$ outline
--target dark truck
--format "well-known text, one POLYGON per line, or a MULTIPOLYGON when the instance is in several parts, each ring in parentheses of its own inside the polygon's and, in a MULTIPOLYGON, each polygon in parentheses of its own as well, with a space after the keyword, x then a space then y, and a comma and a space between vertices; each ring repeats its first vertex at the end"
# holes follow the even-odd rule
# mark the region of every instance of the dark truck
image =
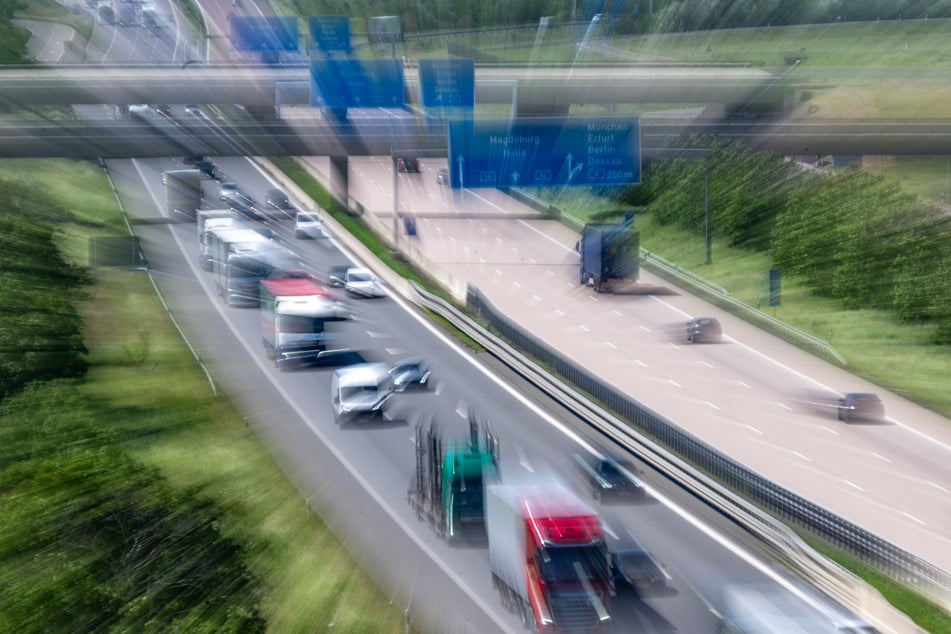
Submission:
POLYGON ((584 228, 582 237, 577 246, 580 256, 580 282, 600 293, 613 293, 636 283, 639 275, 639 234, 633 230, 633 214, 628 214, 625 222, 619 225, 588 224, 584 228))
POLYGON ((207 177, 200 169, 182 169, 163 171, 163 183, 165 187, 167 215, 172 219, 192 221, 196 220, 197 211, 202 205, 202 181, 207 177))

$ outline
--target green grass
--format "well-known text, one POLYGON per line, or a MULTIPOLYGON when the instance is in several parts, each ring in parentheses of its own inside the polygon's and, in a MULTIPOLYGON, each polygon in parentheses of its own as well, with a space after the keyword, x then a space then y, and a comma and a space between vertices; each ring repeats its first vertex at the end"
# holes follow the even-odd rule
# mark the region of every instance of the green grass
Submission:
POLYGON ((918 625, 931 634, 951 634, 951 617, 941 608, 917 595, 906 587, 896 584, 853 556, 823 542, 819 542, 807 538, 807 542, 817 551, 863 579, 879 591, 883 597, 911 618, 918 625))
POLYGON ((89 13, 84 10, 78 15, 73 14, 67 7, 52 0, 31 0, 23 4, 24 8, 15 12, 16 18, 53 22, 66 25, 77 31, 78 39, 77 43, 85 43, 92 36, 93 23, 89 13))
MULTIPOLYGON (((947 388, 947 377, 951 376, 951 349, 929 343, 932 326, 904 324, 884 310, 844 310, 834 302, 815 297, 799 280, 786 276, 782 279, 782 301, 779 307, 768 307, 768 272, 772 265, 766 255, 729 247, 724 241, 714 238, 712 249, 712 264, 707 267, 705 242, 701 233, 691 233, 669 225, 661 226, 654 222, 648 213, 638 212, 634 223, 640 233, 642 247, 727 289, 732 296, 818 338, 828 342, 848 360, 851 371, 944 415, 951 416, 951 393, 947 388)), ((604 198, 583 189, 537 192, 546 200, 582 221, 597 220, 600 214, 615 210, 621 215, 625 209, 604 198)))
MULTIPOLYGON (((261 604, 272 632, 405 632, 404 615, 378 591, 371 577, 356 566, 340 541, 319 519, 308 513, 304 501, 225 397, 215 397, 206 379, 163 312, 146 277, 140 272, 101 269, 82 309, 91 368, 82 387, 83 395, 95 404, 102 420, 111 422, 122 439, 123 449, 142 463, 158 468, 175 488, 196 487, 227 510, 218 527, 245 546, 250 568, 268 588, 261 604)), ((81 264, 86 264, 88 237, 125 234, 103 175, 93 163, 17 160, 0 162, 0 175, 36 179, 76 214, 79 223, 63 228, 63 250, 81 264)))

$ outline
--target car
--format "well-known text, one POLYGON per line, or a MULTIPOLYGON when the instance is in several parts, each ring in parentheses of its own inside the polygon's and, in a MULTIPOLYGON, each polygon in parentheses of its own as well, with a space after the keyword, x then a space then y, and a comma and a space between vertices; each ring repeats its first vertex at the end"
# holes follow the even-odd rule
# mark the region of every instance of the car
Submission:
POLYGON ((398 362, 388 371, 394 391, 401 392, 411 388, 426 389, 429 385, 429 381, 431 374, 429 367, 421 359, 413 358, 409 358, 398 362))
POLYGON ((338 264, 330 267, 327 274, 327 282, 328 286, 337 287, 344 287, 346 283, 346 277, 347 271, 353 266, 350 264, 338 264))
POLYGON ((631 538, 625 538, 622 545, 616 545, 609 548, 609 557, 612 576, 616 588, 625 584, 635 589, 640 596, 672 593, 674 589, 671 577, 646 549, 631 538))
POLYGON ((194 168, 199 170, 214 180, 220 180, 224 176, 220 169, 209 159, 195 160, 193 164, 194 168))
POLYGON ((397 159, 397 168, 399 172, 406 173, 418 173, 420 169, 418 160, 414 158, 404 158, 406 157, 397 159))
POLYGON ((383 297, 385 293, 379 280, 372 272, 367 269, 359 267, 351 267, 346 272, 343 285, 345 290, 352 295, 367 298, 372 298, 383 297))
POLYGON ((219 200, 224 201, 228 201, 236 193, 240 191, 237 183, 231 182, 224 182, 220 184, 219 191, 219 200))
POLYGON ((383 416, 385 405, 393 393, 389 380, 386 365, 379 363, 363 363, 336 369, 332 375, 331 390, 331 403, 335 423, 342 425, 351 421, 370 419, 383 416))
POLYGON ((838 419, 845 422, 858 421, 882 421, 885 416, 883 403, 877 395, 872 393, 846 393, 838 402, 838 419))
POLYGON ((448 168, 439 168, 436 173, 436 177, 437 183, 442 185, 446 185, 450 184, 450 174, 448 168))
POLYGON ((298 211, 295 215, 294 237, 300 239, 313 239, 327 236, 326 235, 323 228, 323 224, 315 213, 306 211, 298 211))
POLYGON ((718 319, 711 317, 695 317, 687 323, 687 340, 692 343, 705 342, 720 342, 722 339, 722 329, 718 319))
POLYGON ((647 495, 642 483, 636 477, 637 471, 636 467, 628 461, 610 456, 590 458, 575 454, 575 459, 584 477, 590 486, 593 497, 598 500, 609 499, 613 500, 643 498, 647 495))
POLYGON ((266 220, 265 216, 262 212, 257 203, 251 198, 242 192, 238 191, 229 196, 227 200, 230 209, 240 216, 247 220, 260 222, 266 220))
POLYGON ((289 199, 288 195, 282 189, 272 188, 267 191, 265 198, 265 205, 271 210, 291 217, 294 208, 289 199))

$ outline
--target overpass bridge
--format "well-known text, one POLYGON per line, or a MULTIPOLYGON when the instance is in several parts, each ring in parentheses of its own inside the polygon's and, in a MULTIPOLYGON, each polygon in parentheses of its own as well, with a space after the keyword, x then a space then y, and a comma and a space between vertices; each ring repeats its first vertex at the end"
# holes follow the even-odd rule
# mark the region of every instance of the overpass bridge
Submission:
MULTIPOLYGON (((657 104, 718 104, 726 111, 737 109, 777 112, 789 111, 797 86, 783 81, 781 76, 757 68, 605 65, 535 66, 529 68, 477 65, 475 80, 476 104, 513 104, 519 115, 567 114, 572 105, 657 104)), ((261 118, 272 116, 280 105, 310 104, 310 71, 308 66, 178 64, 174 65, 116 65, 36 67, 6 67, 0 70, 0 103, 6 106, 100 104, 240 104, 261 118)), ((403 69, 407 104, 418 103, 419 79, 415 66, 403 69)))

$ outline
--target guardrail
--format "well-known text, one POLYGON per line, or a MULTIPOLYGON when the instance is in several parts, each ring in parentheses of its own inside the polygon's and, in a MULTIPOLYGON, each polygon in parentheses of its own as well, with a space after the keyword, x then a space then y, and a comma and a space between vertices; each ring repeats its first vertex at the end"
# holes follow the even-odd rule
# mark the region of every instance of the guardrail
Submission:
MULTIPOLYGON (((470 312, 490 323, 492 334, 459 308, 388 270, 360 243, 351 237, 330 217, 325 218, 336 234, 379 272, 393 289, 423 308, 437 314, 587 422, 644 459, 683 488, 757 538, 761 546, 849 608, 873 620, 888 633, 923 632, 861 580, 809 548, 795 533, 753 504, 757 504, 785 520, 801 526, 848 551, 885 574, 945 607, 951 605, 951 579, 948 574, 885 540, 788 491, 725 456, 560 355, 499 313, 472 285, 465 285, 462 295, 470 312), (554 368, 556 375, 541 369, 537 363, 554 368), (614 411, 618 416, 592 402, 592 398, 614 411)), ((366 213, 371 226, 384 240, 391 236, 387 227, 366 213)), ((411 248, 406 257, 425 267, 428 263, 420 251, 411 248)), ((306 200, 306 194, 285 178, 281 182, 301 200, 306 200)), ((443 280, 452 289, 463 281, 443 280)), ((317 179, 318 174, 303 164, 317 179)))
POLYGON ((733 297, 723 288, 674 264, 647 250, 641 248, 641 265, 663 279, 679 285, 688 287, 691 292, 746 321, 820 358, 844 367, 848 365, 847 360, 828 343, 814 336, 793 327, 733 297))
POLYGON ((812 550, 790 529, 716 480, 726 480, 764 507, 842 547, 906 584, 914 578, 910 585, 921 591, 924 586, 934 586, 925 595, 946 601, 950 582, 946 574, 912 555, 824 509, 772 483, 696 439, 642 405, 611 388, 519 328, 500 313, 471 285, 468 290, 468 308, 489 323, 503 338, 490 333, 455 306, 413 284, 414 301, 422 307, 440 315, 516 371, 563 404, 582 419, 643 458, 677 484, 756 537, 762 547, 848 607, 871 618, 892 632, 921 631, 861 580, 812 550), (579 388, 598 386, 597 400, 608 400, 635 415, 621 420, 541 368, 517 349, 523 349, 544 365, 549 365, 579 388), (687 461, 700 456, 702 464, 697 469, 687 461), (656 442, 650 438, 659 432, 666 442, 656 442), (854 539, 843 538, 843 533, 852 535, 854 539), (882 565, 882 559, 889 559, 889 565, 882 565), (684 452, 685 445, 693 448, 684 452))
MULTIPOLYGON (((621 440, 689 491, 756 536, 778 556, 848 606, 867 614, 868 595, 875 591, 804 544, 792 531, 758 511, 758 507, 840 548, 894 580, 905 585, 945 608, 951 603, 951 577, 946 572, 873 533, 780 486, 716 450, 558 353, 497 311, 474 287, 468 286, 467 303, 469 312, 484 320, 510 345, 473 336, 470 325, 462 329, 495 355, 616 440, 621 440), (517 348, 545 367, 549 367, 587 396, 580 395, 546 374, 525 358, 518 358, 517 348), (617 413, 618 418, 589 402, 588 396, 617 413)), ((437 312, 456 326, 461 328, 460 311, 443 308, 437 312)), ((443 300, 429 298, 424 305, 431 310, 443 300)), ((907 623, 894 631, 909 631, 907 623)))
MULTIPOLYGON (((735 298, 724 288, 643 248, 640 250, 641 264, 657 276, 682 287, 688 287, 691 292, 744 320, 818 357, 843 367, 848 365, 847 360, 833 348, 831 344, 796 328, 749 305, 735 298)), ((579 231, 583 231, 584 221, 565 213, 558 208, 523 190, 516 188, 510 188, 505 192, 515 199, 545 214, 553 217, 579 231)))

